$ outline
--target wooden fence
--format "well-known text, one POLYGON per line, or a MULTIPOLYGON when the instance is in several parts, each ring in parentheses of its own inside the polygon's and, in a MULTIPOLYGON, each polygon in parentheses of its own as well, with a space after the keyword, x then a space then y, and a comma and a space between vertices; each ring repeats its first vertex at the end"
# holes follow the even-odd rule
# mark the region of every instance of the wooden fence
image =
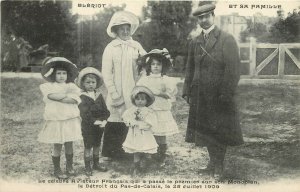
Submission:
POLYGON ((248 58, 243 58, 241 54, 241 62, 242 66, 247 68, 246 74, 242 74, 241 78, 264 78, 287 79, 300 79, 300 43, 280 44, 276 44, 256 43, 255 38, 251 38, 249 43, 239 43, 240 54, 244 48, 244 55, 248 55, 248 58), (263 72, 268 66, 270 69, 270 65, 273 69, 273 74, 264 74, 263 72), (268 51, 268 54, 263 55, 260 53, 268 51), (289 70, 291 74, 288 73, 286 69, 288 64, 289 70), (260 59, 258 58, 258 54, 260 54, 260 59), (261 59, 263 61, 258 61, 261 59))

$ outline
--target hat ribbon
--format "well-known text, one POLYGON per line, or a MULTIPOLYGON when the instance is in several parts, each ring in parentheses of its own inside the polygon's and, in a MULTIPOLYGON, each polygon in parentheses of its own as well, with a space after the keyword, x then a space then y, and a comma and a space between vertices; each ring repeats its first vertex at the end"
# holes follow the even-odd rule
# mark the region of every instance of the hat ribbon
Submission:
POLYGON ((54 69, 55 68, 50 68, 48 72, 43 75, 46 77, 48 77, 53 73, 54 69))
POLYGON ((163 48, 162 51, 162 55, 166 57, 167 59, 171 59, 171 57, 168 50, 165 48, 163 48))

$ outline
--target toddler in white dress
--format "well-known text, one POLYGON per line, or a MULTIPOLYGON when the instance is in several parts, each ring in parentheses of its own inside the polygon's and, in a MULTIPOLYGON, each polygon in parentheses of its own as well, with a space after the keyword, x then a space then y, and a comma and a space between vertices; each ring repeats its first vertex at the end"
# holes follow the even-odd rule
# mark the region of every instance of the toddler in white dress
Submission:
POLYGON ((152 92, 148 88, 140 86, 138 86, 133 89, 131 96, 131 99, 134 106, 125 111, 122 117, 124 122, 129 128, 126 138, 123 144, 123 148, 125 152, 134 154, 134 162, 132 172, 134 176, 140 168, 144 168, 143 162, 150 158, 150 154, 157 153, 157 148, 158 146, 152 132, 152 128, 157 126, 157 120, 156 115, 153 110, 149 108, 155 99, 152 92))

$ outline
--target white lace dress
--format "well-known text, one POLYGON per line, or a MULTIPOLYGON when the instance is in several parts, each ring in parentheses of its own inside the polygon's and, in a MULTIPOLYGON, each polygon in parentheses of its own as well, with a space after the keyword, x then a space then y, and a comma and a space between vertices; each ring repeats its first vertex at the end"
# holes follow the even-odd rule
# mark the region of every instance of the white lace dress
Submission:
POLYGON ((80 89, 73 83, 55 83, 45 83, 40 85, 40 89, 43 95, 43 100, 45 104, 44 119, 45 120, 44 125, 41 131, 38 136, 38 141, 45 143, 58 143, 63 144, 63 143, 82 139, 81 132, 81 120, 78 105, 81 101, 79 96, 80 94, 80 89), (78 102, 78 104, 68 104, 48 99, 48 95, 52 93, 66 93, 68 97, 72 98, 78 102))
POLYGON ((154 111, 146 107, 139 108, 134 106, 125 111, 122 117, 124 122, 129 128, 126 138, 123 144, 123 148, 125 152, 130 153, 148 153, 153 154, 157 152, 157 148, 158 146, 152 132, 152 127, 157 126, 157 119, 155 114, 154 111))

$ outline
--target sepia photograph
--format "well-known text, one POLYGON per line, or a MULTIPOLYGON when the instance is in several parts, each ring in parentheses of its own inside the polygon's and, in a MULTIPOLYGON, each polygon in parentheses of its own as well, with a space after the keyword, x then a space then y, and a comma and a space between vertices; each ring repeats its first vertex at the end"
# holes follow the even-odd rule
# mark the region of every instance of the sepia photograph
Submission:
POLYGON ((205 1, 151 0, 1 0, 1 19, 0 128, 0 192, 20 192, 111 191, 115 192, 130 191, 214 191, 218 192, 231 191, 280 191, 298 192, 300 187, 300 0, 209 0, 205 1))

